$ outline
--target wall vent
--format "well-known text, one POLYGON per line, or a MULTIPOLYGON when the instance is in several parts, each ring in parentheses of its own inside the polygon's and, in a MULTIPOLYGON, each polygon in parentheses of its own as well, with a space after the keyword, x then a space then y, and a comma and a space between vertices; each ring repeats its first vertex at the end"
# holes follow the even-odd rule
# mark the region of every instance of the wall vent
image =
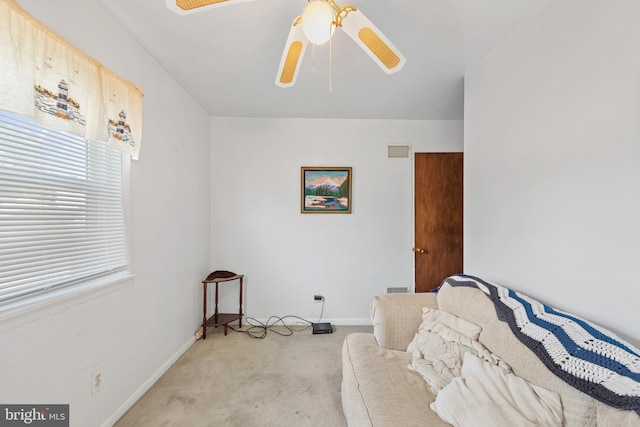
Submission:
POLYGON ((408 287, 388 287, 387 289, 387 293, 389 294, 394 293, 409 293, 409 291, 408 287))
POLYGON ((406 145, 389 145, 388 148, 388 158, 409 158, 410 148, 410 146, 406 145))

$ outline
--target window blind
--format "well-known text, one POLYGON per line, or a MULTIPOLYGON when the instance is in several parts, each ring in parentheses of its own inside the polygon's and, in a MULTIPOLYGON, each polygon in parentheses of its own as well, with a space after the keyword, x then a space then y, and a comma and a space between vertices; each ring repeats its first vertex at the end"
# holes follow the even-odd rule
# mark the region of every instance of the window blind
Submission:
POLYGON ((13 303, 55 290, 85 283, 89 280, 127 269, 127 251, 123 199, 122 160, 120 151, 99 142, 89 142, 73 134, 44 128, 30 119, 0 110, 0 311, 13 303))

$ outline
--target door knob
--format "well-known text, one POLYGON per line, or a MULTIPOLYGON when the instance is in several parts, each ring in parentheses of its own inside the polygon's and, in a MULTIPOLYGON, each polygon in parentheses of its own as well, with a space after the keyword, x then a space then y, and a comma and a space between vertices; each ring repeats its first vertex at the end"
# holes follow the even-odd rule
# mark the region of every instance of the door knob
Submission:
POLYGON ((415 253, 424 254, 426 251, 423 249, 418 247, 414 247, 413 250, 415 253))

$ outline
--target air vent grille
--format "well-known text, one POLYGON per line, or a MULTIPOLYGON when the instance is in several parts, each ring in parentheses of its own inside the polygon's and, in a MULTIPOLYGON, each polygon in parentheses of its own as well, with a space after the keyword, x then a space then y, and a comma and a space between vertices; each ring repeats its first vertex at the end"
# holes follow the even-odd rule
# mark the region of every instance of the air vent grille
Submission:
POLYGON ((388 158, 409 158, 410 156, 410 146, 406 145, 389 145, 388 148, 388 158))
POLYGON ((408 287, 388 287, 387 289, 387 293, 389 294, 394 293, 409 293, 409 291, 408 287))

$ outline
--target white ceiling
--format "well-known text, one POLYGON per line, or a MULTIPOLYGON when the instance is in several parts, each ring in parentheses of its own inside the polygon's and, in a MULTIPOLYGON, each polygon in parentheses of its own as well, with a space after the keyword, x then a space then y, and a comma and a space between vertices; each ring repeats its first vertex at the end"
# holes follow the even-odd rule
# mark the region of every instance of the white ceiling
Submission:
POLYGON ((529 14, 544 0, 355 0, 351 1, 378 27, 407 58, 407 64, 397 73, 388 76, 342 31, 336 31, 333 40, 332 92, 329 91, 329 44, 315 48, 315 72, 311 46, 307 49, 295 86, 284 90, 274 84, 278 68, 291 23, 304 9, 307 0, 260 0, 227 5, 187 15, 179 15, 168 9, 164 0, 94 0, 128 32, 213 116, 343 118, 457 120, 463 118, 463 75, 529 14))

